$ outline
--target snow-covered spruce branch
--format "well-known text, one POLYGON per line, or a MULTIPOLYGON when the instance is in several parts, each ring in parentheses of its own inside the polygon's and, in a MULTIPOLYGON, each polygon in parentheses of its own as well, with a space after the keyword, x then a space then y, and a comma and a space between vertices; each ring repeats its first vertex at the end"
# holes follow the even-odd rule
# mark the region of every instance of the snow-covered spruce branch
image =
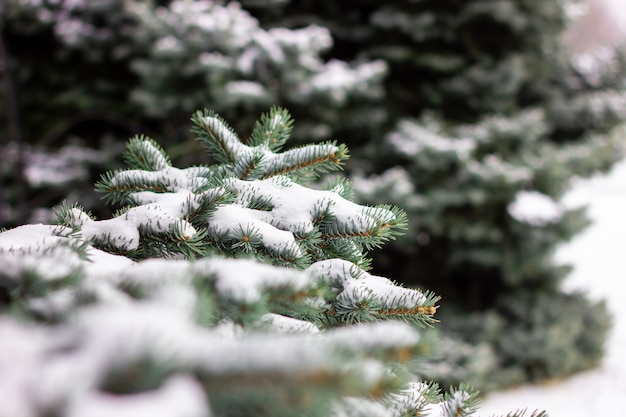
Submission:
POLYGON ((209 110, 197 111, 192 118, 194 125, 192 131, 197 134, 198 140, 211 156, 221 163, 229 165, 236 177, 245 180, 264 179, 279 175, 289 176, 296 179, 315 179, 320 173, 338 170, 349 155, 345 145, 338 145, 334 142, 299 147, 277 154, 288 139, 293 127, 293 122, 290 115, 285 109, 273 107, 268 114, 264 114, 255 125, 248 144, 244 144, 232 129, 220 116, 209 110))
POLYGON ((173 167, 164 150, 151 139, 141 136, 130 139, 124 158, 132 169, 104 174, 96 188, 111 200, 126 203, 129 207, 112 220, 95 222, 76 208, 61 210, 60 217, 64 225, 80 230, 98 246, 137 257, 183 254, 190 258, 208 253, 200 250, 201 244, 231 256, 250 255, 279 264, 305 267, 316 261, 337 257, 349 260, 364 268, 369 264, 364 252, 394 237, 406 222, 406 214, 397 208, 383 205, 374 207, 360 206, 346 199, 348 184, 335 185, 330 190, 315 190, 299 184, 298 180, 314 178, 321 173, 339 169, 348 155, 345 146, 332 143, 308 145, 278 153, 287 140, 293 124, 287 110, 274 107, 256 123, 248 144, 244 144, 222 118, 208 110, 195 113, 193 119, 198 140, 219 165, 181 169, 173 167), (154 243, 161 238, 161 246, 154 243))
MULTIPOLYGON (((385 309, 428 307, 428 297, 416 290, 403 289, 382 278, 372 276, 344 260, 325 260, 305 270, 272 266, 249 259, 231 259, 212 257, 195 261, 152 259, 136 263, 125 257, 109 254, 85 243, 81 235, 59 226, 28 225, 0 233, 0 291, 4 311, 49 324, 45 329, 19 323, 9 315, 0 316, 0 333, 5 341, 0 350, 30 347, 18 362, 0 362, 0 386, 7 386, 4 376, 31 394, 12 396, 0 409, 53 412, 76 417, 96 408, 125 415, 154 409, 156 403, 167 409, 158 415, 189 415, 179 409, 173 397, 191 400, 187 406, 208 415, 207 406, 227 415, 261 396, 268 411, 287 407, 292 411, 305 410, 313 404, 341 416, 334 404, 346 395, 377 403, 379 408, 390 408, 389 416, 404 415, 385 397, 377 397, 407 383, 406 376, 393 374, 385 366, 386 361, 404 361, 420 350, 421 339, 416 329, 403 323, 378 319, 378 324, 357 324, 332 330, 324 327, 339 309, 338 304, 360 303, 361 297, 376 298, 385 309), (303 401, 284 405, 286 392, 303 401), (81 379, 81 390, 74 390, 76 377, 81 379), (63 372, 65 384, 58 381, 58 372, 63 372), (23 291, 25 284, 38 291, 23 291), (329 386, 337 390, 329 397, 329 386), (114 398, 110 393, 125 394, 114 398)), ((348 402, 339 408, 359 407, 348 402)), ((432 397, 428 403, 437 402, 439 397, 432 397)))

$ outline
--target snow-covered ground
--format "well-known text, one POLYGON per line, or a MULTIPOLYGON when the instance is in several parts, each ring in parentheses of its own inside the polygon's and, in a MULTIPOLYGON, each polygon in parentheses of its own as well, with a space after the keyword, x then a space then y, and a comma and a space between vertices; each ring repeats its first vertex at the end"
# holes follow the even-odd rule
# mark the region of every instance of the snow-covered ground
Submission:
POLYGON ((579 182, 563 201, 569 206, 589 205, 588 212, 594 223, 582 234, 559 250, 557 259, 574 265, 575 269, 565 283, 565 288, 582 288, 592 296, 605 299, 614 317, 613 329, 607 344, 607 354, 599 367, 564 380, 533 386, 525 386, 489 395, 483 402, 479 412, 479 416, 505 415, 510 411, 528 408, 528 417, 533 409, 545 409, 551 417, 625 417, 626 413, 623 403, 626 392, 626 161, 618 165, 609 175, 579 182))

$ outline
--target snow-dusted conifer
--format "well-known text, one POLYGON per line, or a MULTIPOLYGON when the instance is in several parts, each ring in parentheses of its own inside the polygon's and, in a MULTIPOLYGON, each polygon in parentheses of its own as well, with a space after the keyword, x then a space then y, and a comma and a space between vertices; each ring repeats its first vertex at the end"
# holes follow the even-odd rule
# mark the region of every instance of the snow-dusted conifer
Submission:
POLYGON ((121 415, 189 416, 298 415, 325 416, 466 416, 476 410, 476 393, 463 387, 443 397, 435 386, 419 382, 412 360, 431 347, 419 328, 433 325, 438 297, 365 272, 366 250, 394 236, 405 221, 401 211, 384 206, 366 207, 348 201, 347 183, 335 182, 327 191, 308 188, 296 180, 338 167, 347 155, 342 145, 320 144, 279 153, 289 131, 277 131, 289 115, 276 107, 261 119, 252 142, 245 144, 215 113, 201 112, 194 115, 195 131, 218 164, 176 169, 156 142, 141 135, 130 140, 124 159, 132 167, 106 174, 96 188, 112 199, 127 205, 114 219, 97 220, 77 206, 65 206, 58 211, 60 226, 26 225, 0 233, 0 397, 0 415, 46 416, 121 415), (251 169, 237 170, 243 160, 251 169))

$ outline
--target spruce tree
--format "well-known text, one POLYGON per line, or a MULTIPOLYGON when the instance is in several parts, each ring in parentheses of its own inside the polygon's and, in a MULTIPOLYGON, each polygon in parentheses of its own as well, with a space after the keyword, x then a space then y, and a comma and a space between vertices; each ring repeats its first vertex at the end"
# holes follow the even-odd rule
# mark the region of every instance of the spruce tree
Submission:
MULTIPOLYGON (((372 130, 365 147, 351 146, 358 162, 351 167, 357 199, 363 203, 383 199, 407 209, 410 233, 385 248, 374 264, 378 271, 398 277, 406 284, 432 288, 453 304, 440 327, 458 360, 458 375, 478 375, 486 388, 564 375, 595 365, 601 356, 609 319, 603 303, 592 302, 583 294, 565 294, 560 286, 570 267, 555 264, 552 258, 555 249, 588 225, 583 209, 567 210, 558 203, 573 179, 607 171, 622 155, 626 101, 623 88, 623 62, 618 53, 605 62, 589 57, 582 59, 572 56, 560 39, 568 21, 565 1, 513 0, 348 2, 287 1, 273 4, 244 0, 243 4, 267 26, 297 27, 312 22, 331 29, 335 44, 329 56, 349 61, 383 59, 389 67, 385 83, 385 122, 372 130)), ((442 375, 440 381, 452 382, 442 375)))
POLYGON ((174 167, 164 150, 152 139, 139 135, 129 141, 123 158, 130 168, 105 173, 96 188, 110 200, 126 204, 113 218, 98 221, 76 204, 58 209, 58 225, 25 225, 0 233, 0 354, 0 415, 125 416, 298 416, 468 416, 477 409, 476 393, 463 386, 442 396, 436 386, 419 380, 419 358, 433 347, 420 329, 434 324, 438 298, 431 293, 405 287, 367 272, 367 251, 394 237, 405 223, 404 212, 389 206, 365 206, 350 202, 348 183, 335 181, 325 190, 309 188, 303 182, 322 172, 338 169, 348 156, 344 146, 331 142, 281 151, 292 127, 289 113, 276 107, 260 119, 247 141, 242 141, 220 116, 211 111, 198 111, 193 117, 193 131, 201 145, 218 162, 181 169, 174 167))

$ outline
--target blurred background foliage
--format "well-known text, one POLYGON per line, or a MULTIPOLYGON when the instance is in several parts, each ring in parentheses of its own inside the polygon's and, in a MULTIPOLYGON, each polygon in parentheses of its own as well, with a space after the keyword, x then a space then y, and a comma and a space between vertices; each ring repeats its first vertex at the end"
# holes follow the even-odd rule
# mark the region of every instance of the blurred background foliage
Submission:
POLYGON ((593 54, 576 54, 564 39, 576 2, 561 0, 370 1, 319 2, 304 0, 222 2, 218 1, 58 0, 6 0, 0 5, 2 37, 2 113, 0 226, 8 227, 27 222, 47 221, 61 200, 78 201, 101 218, 111 214, 92 192, 92 185, 106 169, 115 168, 125 139, 141 131, 160 141, 178 165, 203 163, 186 127, 192 111, 206 106, 223 115, 242 136, 251 131, 253 121, 273 104, 287 107, 296 120, 295 142, 303 143, 333 138, 347 143, 353 156, 347 167, 359 202, 396 204, 409 212, 410 232, 374 255, 374 272, 416 286, 428 288, 443 296, 440 327, 442 359, 428 364, 426 376, 448 385, 470 380, 482 389, 562 376, 593 366, 601 357, 610 318, 603 303, 593 302, 584 294, 565 293, 560 285, 570 268, 553 262, 554 250, 589 224, 583 209, 565 209, 559 201, 574 179, 607 171, 623 157, 626 110, 624 56, 621 48, 594 50, 593 54))

